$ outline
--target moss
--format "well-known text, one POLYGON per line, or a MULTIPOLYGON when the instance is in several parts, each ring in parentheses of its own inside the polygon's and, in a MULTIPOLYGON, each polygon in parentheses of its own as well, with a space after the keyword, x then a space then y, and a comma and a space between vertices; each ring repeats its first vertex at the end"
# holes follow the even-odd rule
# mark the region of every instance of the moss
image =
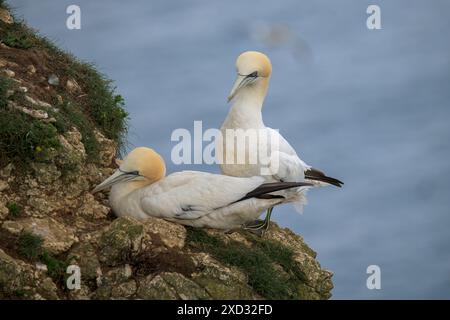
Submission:
POLYGON ((142 244, 145 233, 144 226, 129 218, 120 218, 112 222, 108 229, 102 234, 99 241, 99 245, 101 252, 99 258, 101 261, 111 266, 115 266, 124 263, 132 263, 132 257, 135 252, 142 244))
POLYGON ((15 202, 11 202, 9 203, 8 203, 6 207, 7 207, 9 211, 9 215, 14 218, 15 218, 19 217, 22 213, 22 207, 16 203, 15 202))
POLYGON ((304 272, 300 269, 294 259, 294 253, 291 249, 276 242, 264 240, 260 238, 250 235, 258 248, 273 261, 282 266, 284 270, 285 270, 293 274, 299 279, 306 282, 306 276, 304 272))
POLYGON ((33 234, 28 232, 23 232, 18 239, 18 250, 19 254, 28 259, 33 261, 37 259, 43 252, 42 246, 44 241, 42 237, 33 234))
POLYGON ((202 269, 200 273, 194 276, 194 281, 206 290, 213 300, 251 300, 255 299, 254 290, 247 283, 243 283, 238 279, 227 276, 224 277, 219 268, 207 267, 202 269))
POLYGON ((299 289, 302 284, 304 287, 305 276, 294 260, 292 250, 285 246, 270 240, 263 240, 251 235, 246 236, 253 243, 251 248, 242 243, 235 241, 231 241, 225 243, 217 237, 210 235, 201 229, 187 228, 187 242, 193 247, 209 253, 218 260, 226 264, 237 267, 248 275, 248 284, 259 294, 268 299, 303 299, 309 297, 304 295, 299 289))
POLYGON ((196 244, 202 244, 208 247, 217 247, 224 244, 223 243, 219 238, 210 235, 203 230, 201 229, 186 227, 187 231, 186 238, 186 242, 196 244))

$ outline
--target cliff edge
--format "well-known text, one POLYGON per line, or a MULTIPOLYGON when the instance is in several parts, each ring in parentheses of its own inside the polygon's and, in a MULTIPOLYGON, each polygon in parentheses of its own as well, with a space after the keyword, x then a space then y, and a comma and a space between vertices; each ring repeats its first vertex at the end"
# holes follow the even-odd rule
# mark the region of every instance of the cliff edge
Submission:
POLYGON ((243 231, 227 234, 218 231, 189 228, 155 218, 143 222, 128 218, 115 218, 111 211, 105 194, 91 195, 90 190, 115 170, 114 158, 122 147, 127 127, 127 114, 123 107, 123 99, 116 94, 111 82, 89 65, 60 50, 11 15, 7 7, 0 0, 0 299, 329 299, 333 285, 331 281, 332 273, 322 269, 316 258, 316 253, 306 245, 301 237, 273 223, 263 239, 243 231))

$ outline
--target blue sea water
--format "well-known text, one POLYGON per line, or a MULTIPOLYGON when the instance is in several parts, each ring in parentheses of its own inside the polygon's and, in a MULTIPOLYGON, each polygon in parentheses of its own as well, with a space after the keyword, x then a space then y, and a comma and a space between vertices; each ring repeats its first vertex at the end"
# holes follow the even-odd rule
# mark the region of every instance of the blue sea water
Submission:
POLYGON ((227 1, 98 1, 76 0, 82 11, 82 30, 67 30, 66 25, 66 9, 73 1, 42 0, 38 1, 8 0, 16 13, 44 35, 82 59, 93 62, 116 83, 118 91, 124 96, 131 118, 130 147, 144 145, 153 147, 167 159, 169 172, 185 169, 219 172, 216 166, 194 165, 175 166, 170 161, 170 152, 175 143, 169 139, 175 128, 193 129, 194 120, 202 120, 204 128, 219 128, 229 108, 226 99, 235 77, 234 60, 244 50, 260 50, 269 55, 273 65, 271 86, 263 111, 266 124, 279 129, 305 161, 344 181, 344 188, 323 188, 309 192, 309 203, 303 215, 298 215, 288 204, 274 210, 274 220, 301 234, 317 252, 320 264, 334 272, 333 298, 353 298, 450 298, 450 100, 450 40, 449 1, 402 0, 392 1, 339 0, 227 1), (382 30, 368 30, 366 9, 372 3, 381 7, 382 30), (381 269, 381 290, 369 290, 366 286, 366 267, 377 264, 381 269))

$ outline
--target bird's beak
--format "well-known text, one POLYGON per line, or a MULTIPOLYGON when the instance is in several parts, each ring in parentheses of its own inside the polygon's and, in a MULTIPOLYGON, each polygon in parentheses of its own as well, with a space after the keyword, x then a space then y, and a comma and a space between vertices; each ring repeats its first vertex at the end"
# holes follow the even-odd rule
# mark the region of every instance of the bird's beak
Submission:
POLYGON ((101 191, 110 187, 117 183, 130 181, 140 177, 139 172, 136 171, 130 172, 123 171, 119 169, 119 170, 115 171, 115 173, 109 177, 100 184, 93 189, 92 193, 95 193, 101 191))
POLYGON ((238 74, 238 75, 235 82, 227 99, 228 102, 230 102, 236 95, 240 89, 253 82, 257 78, 248 76, 238 74))

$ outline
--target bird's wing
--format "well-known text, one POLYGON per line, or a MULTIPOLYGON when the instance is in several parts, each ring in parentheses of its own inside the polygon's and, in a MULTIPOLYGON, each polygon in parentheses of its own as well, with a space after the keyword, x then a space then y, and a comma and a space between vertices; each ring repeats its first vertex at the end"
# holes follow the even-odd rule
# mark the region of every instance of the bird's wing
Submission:
POLYGON ((201 172, 181 172, 170 175, 163 180, 147 188, 143 191, 145 194, 141 201, 141 206, 143 211, 150 215, 166 218, 185 220, 197 219, 217 209, 231 204, 237 201, 256 188, 264 182, 263 177, 242 178, 232 177, 201 172))
POLYGON ((266 128, 278 139, 278 151, 273 151, 271 162, 273 162, 279 159, 279 167, 278 174, 274 174, 274 177, 282 181, 303 181, 305 180, 312 183, 316 186, 329 185, 333 185, 339 187, 343 186, 343 182, 335 178, 330 177, 320 170, 312 167, 308 165, 300 158, 292 147, 282 135, 277 131, 270 128, 266 128))
POLYGON ((268 127, 267 129, 278 141, 278 147, 272 152, 271 163, 275 163, 278 159, 279 164, 278 168, 278 172, 273 174, 274 178, 281 181, 306 181, 311 183, 316 186, 325 186, 331 184, 340 188, 344 183, 338 179, 330 177, 320 170, 312 167, 304 162, 298 155, 286 139, 277 131, 268 127))
POLYGON ((304 181, 305 176, 304 175, 305 170, 310 168, 297 154, 293 148, 289 143, 278 131, 268 127, 267 129, 271 137, 271 160, 270 158, 271 168, 275 179, 281 181, 304 181))
POLYGON ((271 153, 270 164, 270 169, 275 180, 285 182, 299 182, 304 181, 304 168, 298 157, 287 154, 279 151, 275 151, 271 153))

